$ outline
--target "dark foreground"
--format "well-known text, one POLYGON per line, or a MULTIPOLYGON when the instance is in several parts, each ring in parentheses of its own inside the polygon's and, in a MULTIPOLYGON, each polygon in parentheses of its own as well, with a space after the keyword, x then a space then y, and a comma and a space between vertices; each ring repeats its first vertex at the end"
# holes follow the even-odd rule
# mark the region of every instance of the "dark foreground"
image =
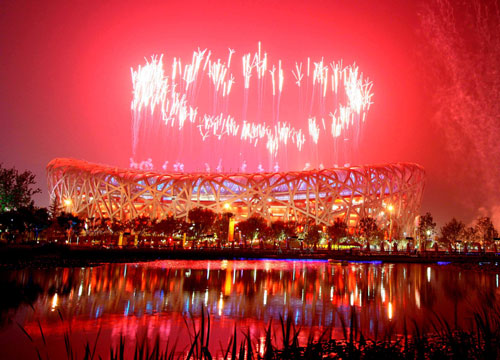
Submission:
POLYGON ((58 266, 89 266, 112 262, 135 262, 174 259, 185 260, 258 259, 303 259, 345 261, 375 261, 391 263, 440 263, 444 262, 469 264, 486 263, 494 264, 500 261, 500 253, 451 253, 443 251, 409 252, 403 252, 347 250, 285 250, 281 249, 275 250, 240 248, 201 248, 197 249, 133 247, 123 248, 110 248, 95 246, 76 246, 55 244, 33 245, 4 245, 0 246, 0 266, 11 268, 58 266))
MULTIPOLYGON (((500 271, 482 271, 487 265, 420 264, 368 262, 288 260, 179 260, 175 259, 134 263, 107 263, 96 266, 69 267, 47 266, 43 268, 28 266, 22 269, 2 269, 4 311, 0 311, 5 321, 0 338, 1 358, 12 359, 48 358, 53 359, 111 358, 138 359, 183 358, 243 359, 394 358, 475 358, 498 359, 499 330, 498 301, 500 294, 500 271)), ((75 249, 67 249, 67 262, 74 256, 75 249)), ((52 249, 52 254, 63 250, 52 249)))
MULTIPOLYGON (((264 333, 265 337, 264 342, 252 337, 249 331, 245 333, 235 327, 232 335, 228 335, 227 345, 220 344, 220 349, 214 352, 210 350, 210 316, 205 316, 203 308, 198 324, 186 318, 186 326, 189 331, 190 345, 182 349, 177 348, 177 341, 168 342, 165 347, 160 346, 159 336, 152 342, 147 341, 145 337, 141 340, 137 337, 134 350, 130 353, 125 350, 125 339, 122 335, 115 346, 109 346, 109 359, 123 359, 127 358, 155 360, 160 359, 197 359, 201 360, 224 359, 270 360, 275 359, 441 359, 498 359, 500 354, 500 317, 497 308, 485 308, 474 313, 476 330, 468 331, 451 327, 447 322, 436 315, 432 322, 432 329, 428 331, 413 324, 405 325, 403 335, 397 335, 388 330, 378 338, 366 338, 356 326, 356 312, 352 306, 348 321, 342 323, 344 337, 340 339, 332 338, 332 328, 325 329, 319 337, 309 336, 307 343, 301 345, 299 341, 300 329, 296 329, 292 321, 292 314, 288 314, 285 321, 280 315, 278 326, 273 328, 270 322, 264 333)), ((73 346, 70 339, 71 329, 64 334, 67 359, 94 359, 99 334, 93 343, 87 342, 83 349, 73 346)), ((43 346, 36 348, 38 359, 51 356, 43 346)), ((27 337, 33 343, 30 335, 21 327, 27 337)), ((40 331, 43 338, 43 330, 40 326, 40 331)))

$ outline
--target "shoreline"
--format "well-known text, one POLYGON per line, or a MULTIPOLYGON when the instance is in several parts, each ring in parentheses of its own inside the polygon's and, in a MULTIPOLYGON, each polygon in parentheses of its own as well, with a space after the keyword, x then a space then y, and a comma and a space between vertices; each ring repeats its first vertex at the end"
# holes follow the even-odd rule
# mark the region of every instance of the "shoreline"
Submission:
POLYGON ((365 262, 398 263, 474 264, 489 263, 496 266, 500 259, 500 253, 454 253, 429 251, 421 253, 365 251, 323 250, 310 251, 306 250, 294 250, 234 249, 230 248, 220 249, 214 248, 198 249, 146 248, 113 248, 109 249, 96 246, 79 246, 51 244, 44 245, 6 245, 0 246, 0 268, 7 269, 19 269, 29 267, 63 267, 94 266, 106 263, 120 263, 143 262, 161 260, 215 260, 264 259, 274 259, 319 260, 337 262, 365 262))

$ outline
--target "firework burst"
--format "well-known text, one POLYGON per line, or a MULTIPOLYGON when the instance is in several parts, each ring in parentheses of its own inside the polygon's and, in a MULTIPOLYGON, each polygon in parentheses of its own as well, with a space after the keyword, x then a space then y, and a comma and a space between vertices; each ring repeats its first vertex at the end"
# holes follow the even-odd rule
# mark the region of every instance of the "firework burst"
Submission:
POLYGON ((176 170, 190 171, 214 169, 221 171, 263 171, 300 170, 309 167, 335 166, 352 160, 352 153, 359 143, 361 127, 372 104, 372 83, 364 77, 356 65, 344 66, 341 61, 328 63, 322 59, 318 61, 296 62, 288 69, 281 59, 272 64, 267 53, 263 52, 259 43, 256 53, 243 54, 240 62, 234 61, 237 52, 230 48, 225 60, 214 57, 211 51, 197 49, 188 63, 174 57, 168 65, 163 56, 153 56, 143 65, 131 70, 133 87, 132 112, 132 129, 133 167, 139 167, 144 164, 151 168, 152 158, 163 165, 163 169, 169 172, 168 164, 177 164, 176 170))

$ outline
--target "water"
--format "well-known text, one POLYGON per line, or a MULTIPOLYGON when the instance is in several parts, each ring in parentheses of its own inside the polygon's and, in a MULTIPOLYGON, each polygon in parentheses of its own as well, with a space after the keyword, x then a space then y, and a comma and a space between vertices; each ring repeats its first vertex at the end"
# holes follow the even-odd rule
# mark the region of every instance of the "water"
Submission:
POLYGON ((121 335, 125 336, 127 349, 133 350, 136 339, 154 340, 158 335, 162 345, 177 340, 179 350, 189 343, 188 332, 199 322, 201 309, 208 310, 211 320, 211 349, 215 352, 227 344, 235 326, 243 331, 249 331, 257 341, 263 340, 263 330, 271 320, 278 326, 280 316, 291 316, 294 324, 301 329, 301 340, 305 341, 310 331, 318 333, 326 327, 333 327, 335 336, 342 336, 342 321, 348 324, 351 306, 355 308, 360 329, 369 337, 380 337, 389 329, 401 333, 405 317, 409 325, 414 321, 420 326, 430 328, 430 322, 437 313, 453 326, 457 325, 467 328, 473 323, 470 310, 498 300, 498 274, 493 271, 468 270, 452 265, 357 263, 331 263, 324 261, 274 260, 216 261, 160 261, 147 263, 112 264, 83 268, 30 269, 0 272, 2 295, 0 318, 0 346, 4 358, 36 358, 35 347, 52 359, 65 358, 64 334, 68 334, 79 357, 83 356, 83 346, 87 341, 93 344, 100 330, 96 352, 108 357, 110 344, 115 344, 121 335), (31 335, 32 341, 21 331, 19 324, 31 335), (45 336, 46 345, 41 335, 39 323, 45 336))

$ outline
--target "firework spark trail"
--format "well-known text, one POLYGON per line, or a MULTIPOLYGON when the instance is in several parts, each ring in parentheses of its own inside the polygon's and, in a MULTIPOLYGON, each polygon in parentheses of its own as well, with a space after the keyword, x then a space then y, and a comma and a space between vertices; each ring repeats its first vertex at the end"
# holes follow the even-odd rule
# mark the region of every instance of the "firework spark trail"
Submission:
POLYGON ((283 89, 283 85, 284 79, 283 70, 281 64, 281 60, 279 60, 278 73, 278 91, 276 115, 276 122, 279 122, 280 118, 280 106, 281 96, 283 89))
POLYGON ((141 121, 141 113, 144 108, 149 107, 151 115, 154 115, 155 108, 160 104, 162 109, 164 101, 168 92, 168 82, 165 77, 162 60, 163 56, 153 56, 150 63, 146 60, 146 65, 142 67, 140 65, 135 72, 132 68, 131 72, 133 88, 133 99, 131 103, 131 108, 133 112, 133 127, 132 131, 133 137, 132 143, 134 157, 137 149, 139 128, 141 121))
POLYGON ((227 67, 230 68, 232 55, 236 52, 234 51, 236 50, 229 48, 228 63, 227 67))
POLYGON ((258 106, 257 121, 259 121, 261 116, 260 112, 263 107, 264 85, 264 77, 267 70, 267 53, 264 53, 264 57, 262 57, 261 52, 261 44, 259 41, 258 46, 258 51, 254 57, 255 61, 258 81, 258 106))
POLYGON ((316 118, 313 117, 308 119, 309 127, 309 133, 313 140, 316 145, 318 142, 320 131, 320 129, 316 122, 316 118))
POLYGON ((308 57, 305 71, 302 63, 295 63, 295 67, 290 72, 299 91, 298 105, 302 107, 302 86, 306 84, 305 101, 309 103, 309 112, 307 116, 309 140, 307 140, 302 128, 287 122, 280 122, 280 104, 285 82, 285 70, 281 60, 269 67, 267 53, 263 53, 259 42, 258 50, 253 55, 249 53, 242 55, 243 118, 239 121, 229 113, 228 100, 232 92, 233 87, 238 81, 230 70, 235 51, 230 48, 226 63, 220 59, 211 60, 211 51, 199 49, 192 54, 191 62, 182 66, 181 58, 172 58, 170 77, 165 74, 163 64, 163 56, 154 56, 136 70, 132 69, 133 98, 131 104, 133 119, 133 156, 136 156, 140 136, 148 126, 159 119, 170 129, 175 129, 179 133, 171 135, 177 138, 186 126, 186 122, 193 124, 190 128, 197 128, 203 143, 211 137, 225 144, 231 139, 238 139, 256 148, 262 144, 268 153, 270 168, 280 167, 275 160, 278 154, 287 150, 292 145, 299 152, 303 151, 304 145, 308 142, 310 151, 317 156, 319 143, 329 141, 337 149, 339 139, 349 137, 354 128, 355 142, 359 140, 360 127, 372 103, 372 83, 364 77, 356 65, 344 67, 341 62, 331 63, 329 68, 322 59, 318 62, 312 62, 308 57), (209 80, 213 96, 211 113, 200 109, 195 100, 205 77, 209 80), (258 121, 265 105, 263 96, 266 84, 272 88, 272 107, 273 113, 271 125, 258 121), (250 91, 256 81, 257 106, 254 110, 257 115, 257 122, 247 119, 250 91), (327 126, 325 119, 329 115, 332 123, 327 126), (270 80, 265 81, 265 76, 268 71, 270 80), (220 102, 225 106, 219 107, 220 102), (256 80, 252 81, 252 74, 256 80), (330 108, 326 110, 327 103, 330 108), (320 110, 315 113, 315 108, 320 110))
POLYGON ((299 87, 301 86, 301 82, 303 78, 304 74, 302 72, 302 63, 300 63, 300 66, 297 62, 296 64, 295 70, 296 71, 292 70, 292 74, 294 75, 296 82, 297 86, 299 87))
POLYGON ((237 136, 239 131, 239 125, 235 121, 233 117, 229 115, 220 114, 216 116, 212 116, 205 114, 202 123, 198 125, 199 130, 203 140, 207 138, 212 135, 220 140, 224 136, 237 136))

